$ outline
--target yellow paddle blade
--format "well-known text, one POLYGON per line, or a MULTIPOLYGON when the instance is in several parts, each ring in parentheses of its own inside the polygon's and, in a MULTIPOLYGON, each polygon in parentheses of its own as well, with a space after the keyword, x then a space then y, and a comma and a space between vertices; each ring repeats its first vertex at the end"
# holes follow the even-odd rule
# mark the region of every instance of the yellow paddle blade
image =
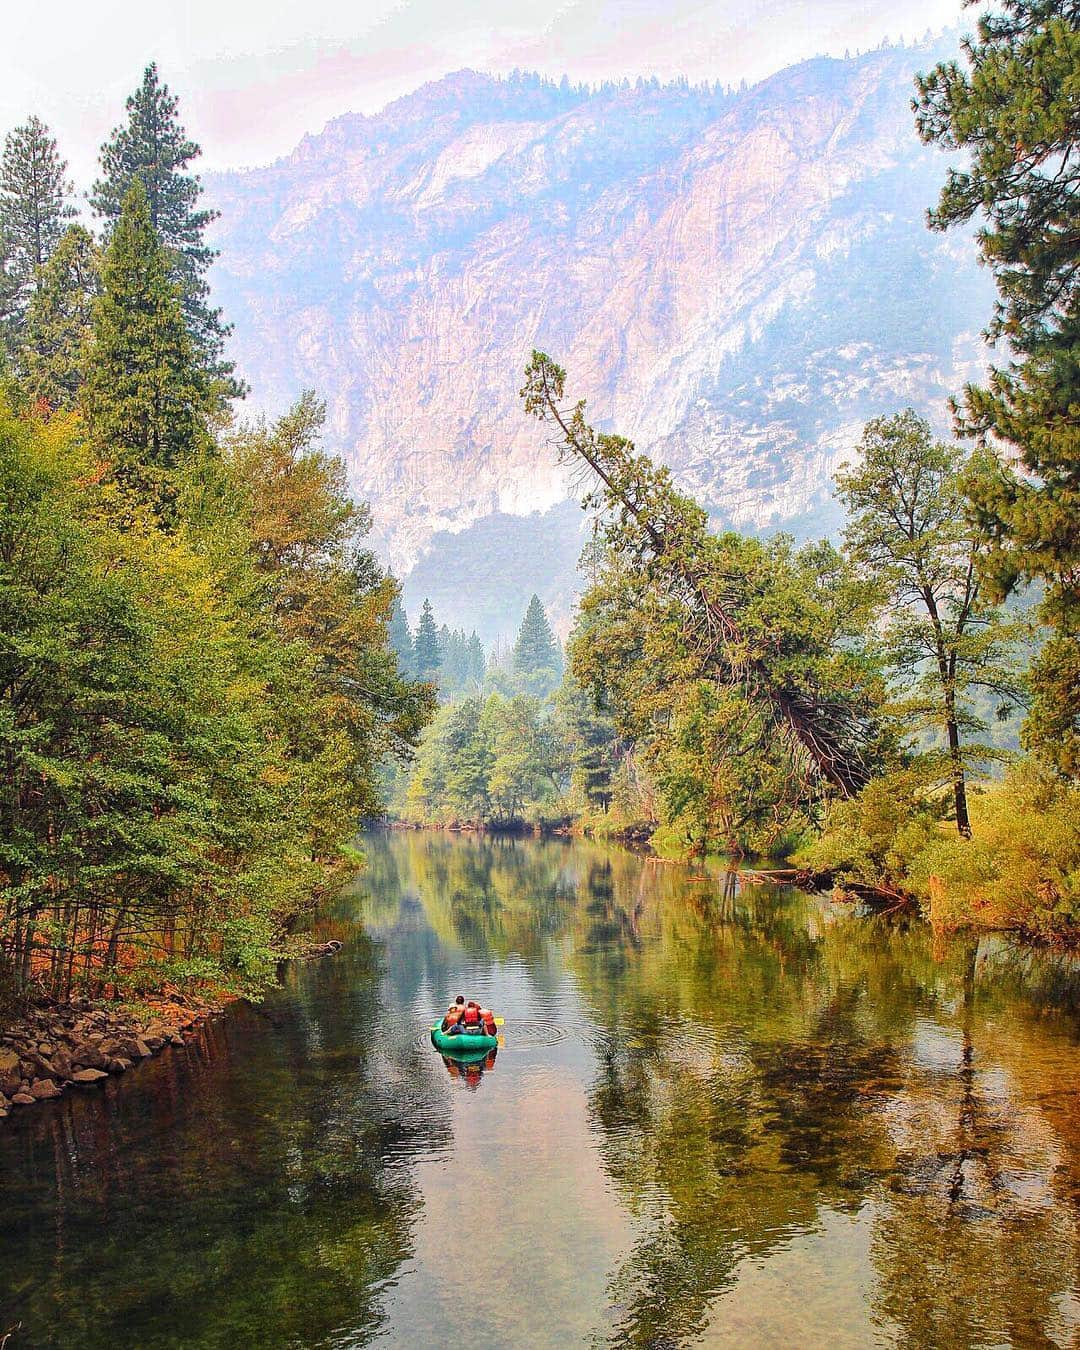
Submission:
POLYGON ((496 1026, 504 1026, 505 1019, 500 1016, 496 1016, 493 1020, 496 1026))
POLYGON ((501 1035, 497 1039, 498 1048, 505 1048, 505 1037, 501 1035))

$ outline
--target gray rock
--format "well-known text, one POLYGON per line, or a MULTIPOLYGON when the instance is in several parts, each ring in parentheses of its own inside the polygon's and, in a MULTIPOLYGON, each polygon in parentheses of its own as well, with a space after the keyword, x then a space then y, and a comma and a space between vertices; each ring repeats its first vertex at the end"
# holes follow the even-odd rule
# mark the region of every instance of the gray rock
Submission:
POLYGON ((11 1099, 13 1104, 23 1106, 35 1104, 35 1098, 29 1092, 19 1091, 11 1099))
POLYGON ((36 1100, 47 1100, 59 1097, 62 1093, 55 1083, 49 1078, 35 1079, 30 1088, 30 1095, 36 1100))
POLYGON ((146 1058, 151 1056, 153 1052, 143 1039, 137 1037, 135 1041, 136 1055, 140 1058, 146 1058))
POLYGON ((90 1084, 101 1080, 107 1078, 107 1073, 97 1068, 85 1068, 76 1071, 72 1076, 72 1082, 80 1084, 90 1084))

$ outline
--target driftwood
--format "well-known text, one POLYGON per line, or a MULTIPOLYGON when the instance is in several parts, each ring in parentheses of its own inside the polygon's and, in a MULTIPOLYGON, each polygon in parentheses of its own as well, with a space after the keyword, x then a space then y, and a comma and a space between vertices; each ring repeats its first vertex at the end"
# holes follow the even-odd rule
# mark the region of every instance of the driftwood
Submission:
POLYGON ((334 938, 325 942, 313 944, 293 954, 292 959, 309 960, 337 954, 342 948, 342 942, 334 938))
POLYGON ((852 881, 840 881, 830 872, 815 872, 810 869, 790 867, 789 868, 747 869, 739 872, 740 879, 750 884, 770 884, 791 885, 817 894, 831 888, 838 899, 858 900, 885 906, 885 913, 915 908, 916 902, 914 897, 888 886, 852 881))

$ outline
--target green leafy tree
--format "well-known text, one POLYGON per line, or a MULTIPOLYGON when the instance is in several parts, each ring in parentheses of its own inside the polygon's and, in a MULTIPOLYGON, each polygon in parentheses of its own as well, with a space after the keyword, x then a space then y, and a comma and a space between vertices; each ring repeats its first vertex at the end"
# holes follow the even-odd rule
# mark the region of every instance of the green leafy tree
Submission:
POLYGON ((199 177, 188 168, 201 153, 199 145, 189 138, 178 116, 178 100, 160 79, 156 63, 146 66, 140 87, 126 100, 127 123, 116 128, 100 152, 101 177, 94 185, 90 200, 94 211, 105 220, 109 234, 118 227, 133 182, 138 179, 144 188, 150 222, 168 253, 174 279, 180 284, 184 314, 199 363, 211 378, 219 396, 227 398, 242 394, 242 386, 234 379, 234 365, 224 359, 224 345, 230 329, 223 323, 220 310, 210 306, 207 274, 216 254, 205 242, 205 231, 219 213, 199 205, 203 190, 199 177))
POLYGON ((60 155, 56 142, 43 122, 32 115, 25 124, 10 132, 5 139, 0 177, 0 231, 6 238, 7 253, 6 272, 15 292, 15 310, 22 319, 39 284, 39 271, 51 257, 75 211, 69 201, 72 187, 67 177, 67 165, 60 155))
POLYGON ((439 637, 430 602, 425 598, 414 641, 415 667, 416 679, 424 681, 437 681, 440 666, 439 637))
MULTIPOLYGON (((605 513, 595 581, 582 602, 583 637, 575 644, 574 673, 613 708, 619 735, 643 748, 653 770, 668 756, 672 723, 699 681, 714 686, 727 713, 714 720, 698 776, 709 778, 716 764, 743 762, 756 782, 769 782, 769 791, 727 801, 715 818, 767 822, 774 838, 787 819, 802 818, 830 793, 852 796, 867 782, 886 745, 879 714, 883 682, 864 638, 867 601, 835 550, 819 546, 797 552, 785 538, 766 543, 708 531, 705 511, 674 489, 667 471, 656 467, 623 437, 595 431, 585 420, 584 403, 564 403, 565 373, 542 353, 533 353, 523 393, 527 409, 552 427, 562 442, 564 459, 587 465, 601 485, 588 499, 605 513)), ((715 836, 712 816, 693 827, 699 842, 715 836)))
MULTIPOLYGON (((944 744, 944 776, 950 784, 957 828, 964 837, 971 834, 966 778, 972 767, 997 756, 992 746, 970 739, 988 730, 972 703, 975 690, 989 690, 998 702, 999 714, 1006 715, 1020 700, 1022 691, 1013 653, 1021 631, 982 596, 976 570, 979 536, 965 518, 961 466, 951 447, 934 441, 929 424, 910 409, 900 414, 868 422, 860 444, 858 465, 837 475, 838 496, 850 515, 844 541, 853 563, 874 578, 883 598, 883 638, 887 664, 901 696, 893 712, 906 735, 936 734, 944 744)), ((932 751, 922 757, 930 769, 942 756, 932 751)))
POLYGON ((930 225, 943 230, 981 215, 979 251, 996 278, 999 300, 987 335, 1007 340, 1015 359, 991 372, 987 385, 968 385, 956 410, 959 430, 999 447, 975 458, 966 487, 985 542, 978 559, 981 573, 998 598, 1031 579, 1045 587, 1040 616, 1054 630, 1034 663, 1031 680, 1034 698, 1025 741, 1065 774, 1080 775, 1080 502, 1080 171, 1077 89, 1080 79, 1080 25, 1074 0, 1007 0, 979 20, 977 34, 962 45, 966 64, 948 60, 918 79, 917 126, 924 141, 969 153, 968 166, 951 169, 930 225))
POLYGON ((209 397, 206 377, 195 362, 192 343, 184 322, 177 286, 170 278, 169 262, 152 225, 142 181, 133 182, 104 258, 101 295, 96 303, 83 402, 92 438, 102 456, 114 463, 119 476, 137 484, 162 486, 165 475, 206 444, 209 397))
POLYGON ((42 400, 53 408, 73 409, 85 376, 87 345, 92 330, 95 301, 101 286, 101 259, 91 234, 77 224, 68 229, 39 274, 39 284, 26 315, 26 332, 17 357, 23 385, 31 398, 42 400))
MULTIPOLYGON (((613 791, 613 780, 620 758, 620 746, 612 716, 575 677, 571 668, 564 677, 555 699, 555 740, 564 751, 571 788, 586 809, 598 808, 605 813, 610 807, 613 791)), ((567 647, 573 667, 574 638, 567 647)))

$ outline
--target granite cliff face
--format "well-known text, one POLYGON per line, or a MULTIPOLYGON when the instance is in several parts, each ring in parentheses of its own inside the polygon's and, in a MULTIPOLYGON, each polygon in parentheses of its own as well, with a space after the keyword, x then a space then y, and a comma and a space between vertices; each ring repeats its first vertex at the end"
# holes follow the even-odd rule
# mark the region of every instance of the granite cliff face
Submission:
POLYGON ((882 50, 849 60, 808 61, 738 95, 645 83, 589 94, 523 77, 502 81, 464 71, 420 90, 373 117, 343 116, 270 168, 208 179, 209 196, 221 210, 215 294, 236 326, 234 351, 261 407, 280 409, 303 387, 315 386, 330 404, 329 444, 347 457, 357 494, 373 503, 380 544, 400 572, 416 566, 437 592, 441 551, 455 534, 453 595, 466 591, 470 537, 490 574, 493 533, 478 522, 549 511, 531 524, 540 571, 551 530, 559 533, 557 575, 522 578, 512 557, 496 573, 563 598, 567 532, 579 526, 561 507, 568 490, 537 425, 524 419, 516 392, 531 348, 543 347, 568 367, 572 389, 587 394, 593 419, 624 432, 671 465, 680 483, 703 498, 720 522, 821 534, 835 522, 828 481, 867 417, 913 404, 945 428, 945 399, 984 364, 978 330, 989 314, 990 292, 967 239, 929 234, 923 219, 944 174, 943 159, 917 144, 909 105, 913 73, 941 55, 927 47, 882 50))

